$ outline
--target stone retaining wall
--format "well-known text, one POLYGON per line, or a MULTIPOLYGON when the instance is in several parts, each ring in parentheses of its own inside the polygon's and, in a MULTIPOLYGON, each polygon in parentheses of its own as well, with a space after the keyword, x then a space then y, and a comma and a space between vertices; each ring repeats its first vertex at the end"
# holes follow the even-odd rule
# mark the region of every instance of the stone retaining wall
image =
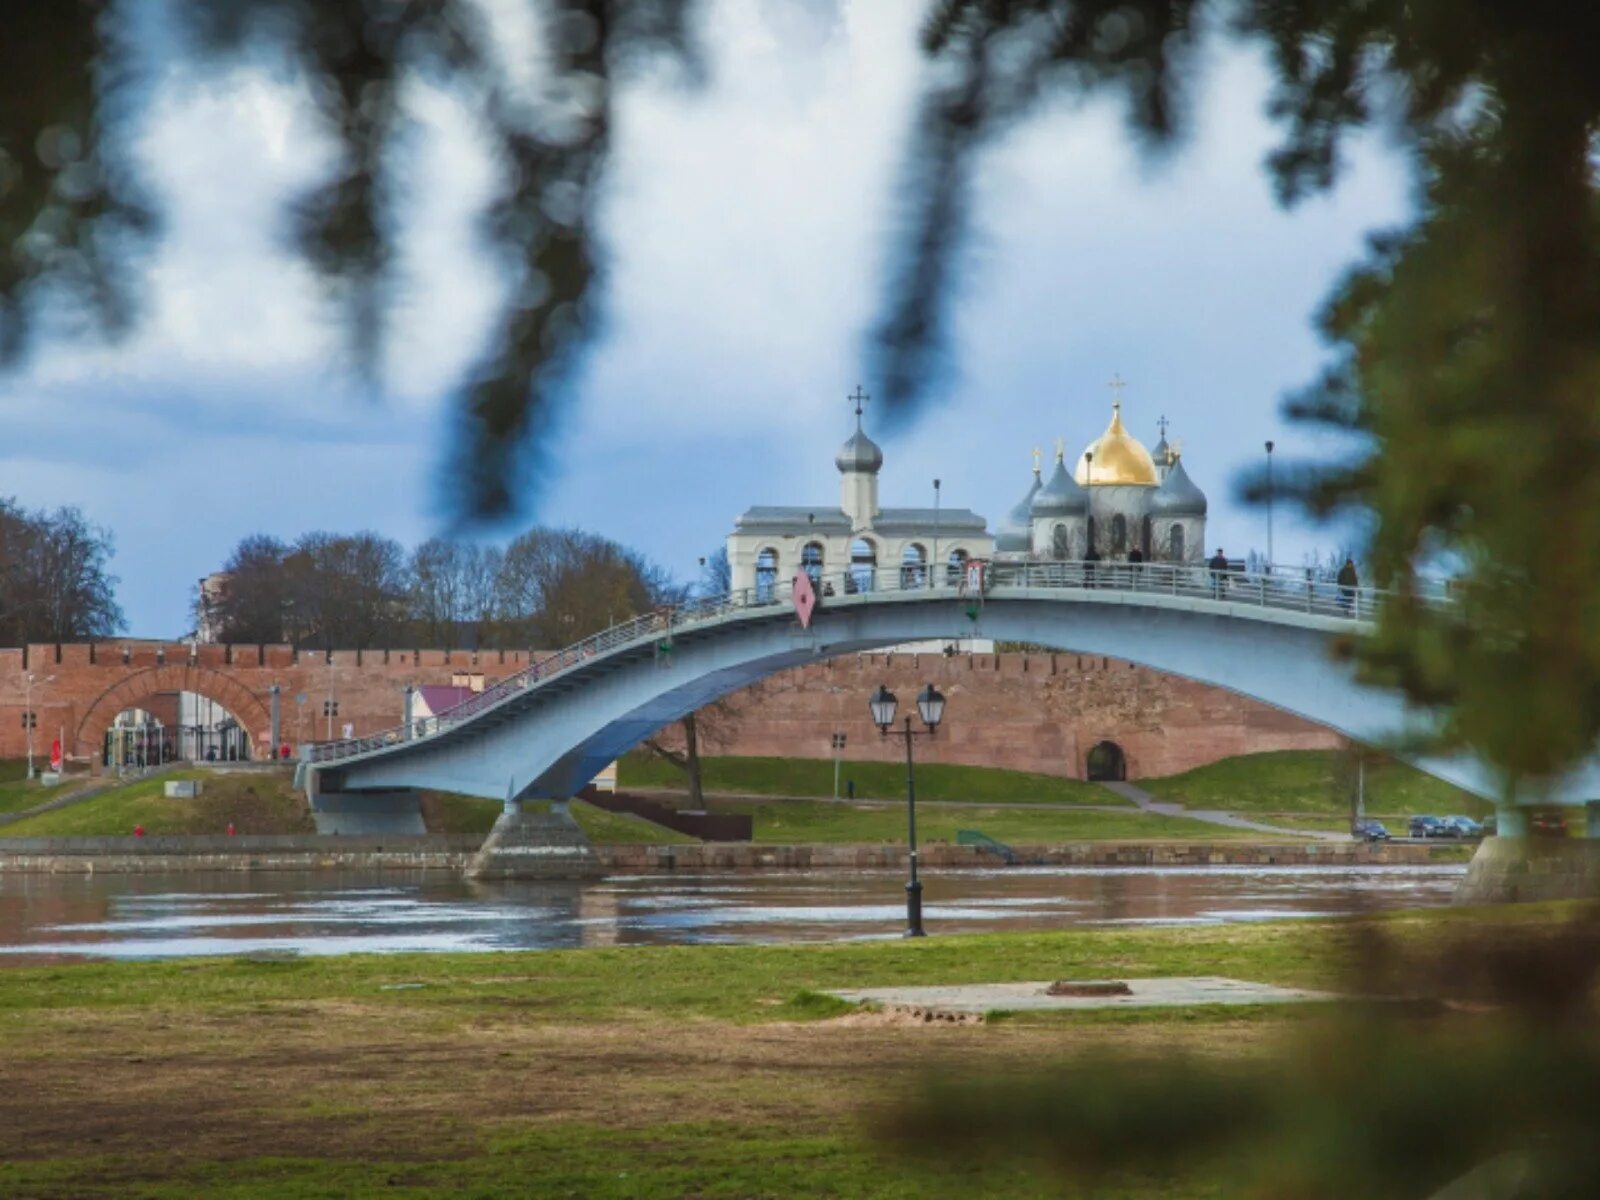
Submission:
MULTIPOLYGON (((126 873, 172 871, 251 871, 327 869, 465 871, 483 844, 474 834, 384 838, 285 836, 214 837, 0 838, 0 873, 126 873)), ((1118 867, 1419 865, 1461 860, 1459 848, 1418 845, 1373 846, 1355 843, 1229 843, 1073 843, 1054 846, 1013 846, 1018 865, 1118 867)), ((593 867, 602 873, 797 870, 904 869, 905 847, 892 845, 766 845, 725 843, 696 845, 593 845, 593 867)), ((999 859, 976 848, 936 842, 921 848, 920 862, 927 869, 1000 867, 999 859)))

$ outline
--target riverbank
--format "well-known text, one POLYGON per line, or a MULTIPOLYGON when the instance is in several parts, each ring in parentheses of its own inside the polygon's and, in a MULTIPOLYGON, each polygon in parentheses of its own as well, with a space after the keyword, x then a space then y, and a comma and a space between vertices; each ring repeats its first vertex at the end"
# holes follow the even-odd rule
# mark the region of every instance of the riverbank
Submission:
MULTIPOLYGON (((657 1197, 1057 1195, 1061 1189, 1030 1161, 889 1155, 879 1137, 884 1124, 934 1076, 974 1078, 1036 1069, 1082 1050, 1276 1061, 1316 1009, 1203 1007, 1015 1016, 982 1024, 915 1024, 853 1009, 825 993, 846 988, 1083 978, 1218 975, 1285 986, 1339 989, 1342 953, 1363 923, 1348 920, 1173 929, 1120 928, 789 946, 623 948, 488 955, 362 955, 315 959, 266 957, 13 968, 0 971, 0 1193, 41 1198, 210 1196, 293 1200, 334 1195, 657 1197)), ((1240 1181, 1220 1162, 1179 1180, 1117 1182, 1122 1200, 1240 1195, 1240 1181)), ((1459 914, 1394 914, 1376 923, 1403 940, 1436 938, 1459 914)), ((1505 918, 1537 922, 1538 909, 1505 918)))
MULTIPOLYGON (((0 838, 0 874, 322 870, 463 871, 483 841, 475 834, 385 837, 261 836, 171 836, 83 838, 0 838)), ((1467 862, 1474 848, 1466 845, 1388 844, 1230 840, 1214 842, 1114 841, 1011 846, 1015 866, 1165 867, 1174 866, 1381 866, 1467 862)), ((594 859, 605 873, 903 869, 906 849, 898 845, 693 843, 660 845, 594 844, 594 859)), ((980 847, 933 842, 919 848, 923 869, 1000 867, 1003 861, 980 847)))

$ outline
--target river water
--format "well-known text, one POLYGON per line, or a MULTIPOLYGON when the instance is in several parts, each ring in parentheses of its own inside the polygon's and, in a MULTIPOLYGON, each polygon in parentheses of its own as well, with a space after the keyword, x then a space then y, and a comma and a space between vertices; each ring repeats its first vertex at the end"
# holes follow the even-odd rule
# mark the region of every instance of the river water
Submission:
MULTIPOLYGON (((133 959, 225 954, 515 950, 619 945, 798 941, 899 936, 905 914, 902 876, 874 871, 614 876, 600 881, 480 884, 442 873, 354 873, 321 871, 160 875, 11 875, 0 878, 0 962, 83 957, 133 959)), ((1217 924, 1445 905, 1465 868, 1454 865, 1350 868, 1017 868, 939 871, 925 879, 925 922, 931 933, 1057 929, 1071 926, 1217 924)))

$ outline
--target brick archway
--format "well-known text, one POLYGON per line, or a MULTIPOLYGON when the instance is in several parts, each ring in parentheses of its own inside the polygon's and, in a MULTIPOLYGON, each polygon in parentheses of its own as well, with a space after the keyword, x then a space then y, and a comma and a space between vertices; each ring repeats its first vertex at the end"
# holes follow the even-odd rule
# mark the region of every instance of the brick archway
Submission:
POLYGON ((111 726, 117 715, 126 709, 142 707, 153 696, 164 693, 189 692, 203 697, 221 706, 240 722, 250 739, 256 758, 265 757, 271 749, 261 744, 260 732, 270 729, 270 711, 260 698, 238 679, 217 670, 184 662, 163 665, 135 672, 100 694, 77 725, 73 738, 73 754, 98 753, 99 741, 94 739, 92 751, 85 749, 85 738, 96 739, 111 726))

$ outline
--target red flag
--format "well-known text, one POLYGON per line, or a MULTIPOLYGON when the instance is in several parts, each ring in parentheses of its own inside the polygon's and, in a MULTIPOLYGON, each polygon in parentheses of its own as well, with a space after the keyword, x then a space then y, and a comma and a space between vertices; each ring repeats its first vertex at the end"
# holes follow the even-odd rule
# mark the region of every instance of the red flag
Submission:
POLYGON ((50 756, 50 761, 51 769, 58 772, 61 770, 62 762, 62 747, 60 739, 53 739, 50 756))

